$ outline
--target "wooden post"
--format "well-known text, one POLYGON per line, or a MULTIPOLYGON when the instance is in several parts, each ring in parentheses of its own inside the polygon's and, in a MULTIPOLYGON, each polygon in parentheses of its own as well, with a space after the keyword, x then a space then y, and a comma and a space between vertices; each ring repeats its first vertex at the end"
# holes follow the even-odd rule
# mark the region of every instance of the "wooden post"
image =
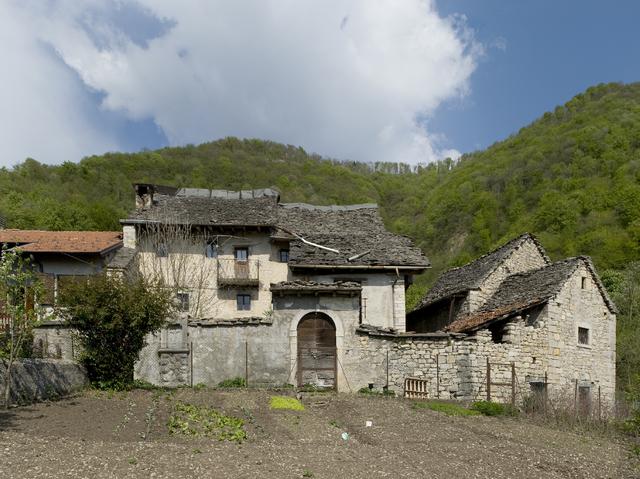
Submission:
POLYGON ((245 385, 247 388, 249 384, 248 381, 249 374, 248 365, 248 341, 249 340, 245 341, 245 385))
POLYGON ((385 387, 387 391, 388 390, 389 382, 389 351, 387 348, 386 355, 386 383, 385 387))
POLYGON ((440 387, 439 368, 439 354, 436 354, 436 397, 439 398, 440 396, 440 387))
POLYGON ((512 407, 516 408, 515 407, 516 400, 515 396, 516 392, 516 385, 515 366, 515 362, 511 362, 511 391, 512 389, 511 401, 512 407))
POLYGON ((487 401, 491 401, 491 370, 490 361, 488 357, 487 358, 486 366, 487 372, 486 370, 487 390, 487 401))
POLYGON ((578 381, 579 380, 575 379, 574 394, 574 413, 577 417, 578 410, 577 408, 578 406, 578 401, 577 403, 578 395, 578 381))
POLYGON ((545 371, 544 380, 544 385, 543 398, 544 402, 543 409, 546 416, 548 397, 548 375, 547 371, 545 371))
POLYGON ((194 364, 193 357, 193 343, 191 340, 189 343, 189 349, 190 369, 190 386, 192 387, 194 386, 193 377, 193 362, 194 364))
POLYGON ((602 418, 601 415, 601 387, 599 384, 598 389, 598 418, 600 422, 602 418))

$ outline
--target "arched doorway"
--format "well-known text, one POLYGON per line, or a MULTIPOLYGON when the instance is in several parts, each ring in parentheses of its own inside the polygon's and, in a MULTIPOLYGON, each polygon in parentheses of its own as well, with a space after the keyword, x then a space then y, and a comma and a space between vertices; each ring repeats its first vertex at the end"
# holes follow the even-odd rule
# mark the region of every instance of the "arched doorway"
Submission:
POLYGON ((298 324, 297 329, 298 386, 309 385, 324 388, 336 388, 337 368, 336 333, 336 328, 330 317, 322 313, 309 313, 302 318, 298 324))

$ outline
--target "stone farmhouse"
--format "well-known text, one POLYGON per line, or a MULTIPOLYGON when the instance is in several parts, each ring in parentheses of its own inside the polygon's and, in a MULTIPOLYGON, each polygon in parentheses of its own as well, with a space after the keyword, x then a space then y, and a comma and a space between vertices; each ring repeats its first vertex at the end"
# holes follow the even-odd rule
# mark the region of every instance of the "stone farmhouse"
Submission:
POLYGON ((315 206, 304 204, 279 203, 279 194, 272 190, 230 191, 170 188, 153 185, 136 185, 136 208, 127 219, 122 220, 125 247, 119 252, 110 267, 122 269, 134 261, 144 276, 162 279, 177 290, 177 298, 183 313, 169 328, 149 339, 136 368, 136 377, 158 384, 169 385, 206 383, 213 386, 226 379, 245 376, 250 384, 309 384, 346 390, 362 387, 371 381, 369 366, 353 350, 358 342, 357 328, 362 324, 405 332, 405 291, 414 275, 425 270, 430 263, 408 238, 389 233, 385 228, 375 205, 315 206))
POLYGON ((161 278, 175 289, 180 312, 161 332, 149 336, 136 367, 135 377, 163 386, 208 384, 241 376, 252 386, 311 385, 350 392, 366 387, 425 397, 468 400, 485 399, 522 402, 530 397, 568 398, 587 410, 596 398, 606 405, 615 399, 615 347, 616 311, 589 259, 581 256, 551 263, 539 241, 527 233, 463 266, 444 272, 414 310, 405 312, 405 291, 414 276, 429 267, 429 260, 407 238, 387 232, 375 205, 316 206, 280 202, 278 192, 269 189, 239 191, 193 189, 137 184, 135 209, 122 221, 124 246, 109 261, 108 270, 122 274, 135 270, 149 278, 161 278))

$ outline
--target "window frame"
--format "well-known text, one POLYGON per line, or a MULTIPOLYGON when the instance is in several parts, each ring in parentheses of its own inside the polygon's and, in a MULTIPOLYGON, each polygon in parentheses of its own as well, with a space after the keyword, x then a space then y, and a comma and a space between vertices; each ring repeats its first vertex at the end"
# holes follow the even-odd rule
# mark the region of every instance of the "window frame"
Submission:
POLYGON ((209 240, 207 241, 206 241, 204 254, 206 258, 213 259, 217 259, 219 254, 217 241, 213 240, 209 240))
POLYGON ((169 249, 168 246, 166 242, 160 242, 156 244, 155 249, 156 257, 168 257, 169 253, 169 249))
POLYGON ((178 310, 181 312, 187 312, 187 314, 190 310, 190 296, 189 292, 183 292, 185 291, 176 293, 176 299, 178 302, 178 310), (186 297, 186 302, 185 300, 186 297))
POLYGON ((244 293, 238 293, 236 296, 236 306, 238 311, 250 311, 251 307, 252 299, 250 294, 244 293))
POLYGON ((287 248, 280 248, 278 252, 278 258, 280 263, 287 263, 289 262, 290 254, 290 250, 287 248), (282 258, 286 256, 286 260, 282 258))
POLYGON ((248 262, 249 258, 249 248, 247 247, 235 247, 234 250, 234 259, 236 262, 240 262, 245 263, 243 262, 248 262), (246 252, 245 253, 245 257, 246 258, 242 259, 238 257, 238 253, 242 251, 246 252))
POLYGON ((591 341, 590 328, 583 326, 578 326, 577 333, 577 341, 579 346, 584 347, 588 347, 591 345, 591 341), (585 336, 586 333, 586 342, 582 340, 585 336))

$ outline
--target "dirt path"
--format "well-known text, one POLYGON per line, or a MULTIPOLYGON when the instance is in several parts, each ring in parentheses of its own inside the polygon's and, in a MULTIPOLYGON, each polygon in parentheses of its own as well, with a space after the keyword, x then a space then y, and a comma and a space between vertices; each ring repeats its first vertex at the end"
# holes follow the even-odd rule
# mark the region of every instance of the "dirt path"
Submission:
POLYGON ((193 477, 233 478, 378 478, 391 477, 470 478, 640 478, 637 460, 629 458, 628 445, 612 439, 574 434, 534 425, 524 420, 477 417, 451 417, 427 410, 412 410, 410 402, 405 400, 346 396, 327 396, 305 399, 305 411, 274 411, 269 409, 269 391, 178 390, 170 393, 159 391, 136 391, 114 395, 89 393, 77 398, 14 409, 0 415, 0 477, 85 477, 96 478, 119 477, 170 478, 193 477), (166 424, 176 401, 208 406, 244 419, 248 437, 242 444, 210 439, 169 435, 166 424), (344 431, 351 436, 345 441, 340 437, 344 431), (373 421, 373 427, 364 427, 367 420, 373 421))

